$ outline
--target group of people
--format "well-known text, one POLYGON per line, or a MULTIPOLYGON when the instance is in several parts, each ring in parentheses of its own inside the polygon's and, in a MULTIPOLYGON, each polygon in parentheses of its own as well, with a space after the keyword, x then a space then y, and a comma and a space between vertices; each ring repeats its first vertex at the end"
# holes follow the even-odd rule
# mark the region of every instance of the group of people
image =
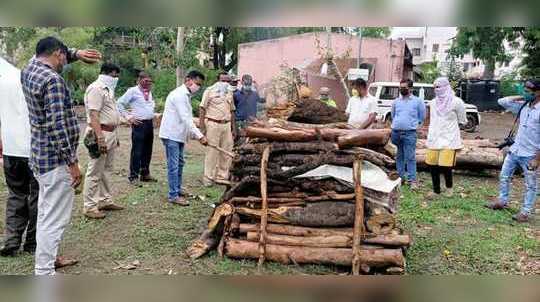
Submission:
MULTIPOLYGON (((0 118, 2 137, 0 144, 6 181, 9 193, 6 209, 6 234, 4 246, 0 251, 0 256, 15 256, 24 242, 23 251, 35 254, 35 275, 54 275, 56 268, 74 264, 78 261, 58 256, 58 248, 65 229, 71 218, 75 190, 84 180, 83 195, 83 214, 90 219, 104 219, 107 211, 124 210, 123 206, 113 202, 111 175, 117 150, 120 145, 117 129, 124 122, 131 126, 131 151, 128 181, 133 186, 140 187, 142 182, 157 182, 150 172, 154 133, 155 102, 152 93, 152 77, 145 72, 139 72, 136 85, 130 88, 116 100, 115 93, 121 69, 116 64, 102 63, 98 78, 87 87, 84 97, 87 125, 81 136, 89 155, 85 178, 81 174, 77 152, 81 131, 69 89, 61 74, 66 65, 78 60, 91 64, 99 62, 103 57, 98 51, 69 49, 63 42, 53 37, 46 37, 37 42, 35 55, 17 76, 19 83, 6 88, 12 93, 3 103, 0 118)), ((204 92, 200 110, 199 129, 195 124, 192 112, 191 98, 202 86, 206 76, 194 69, 186 75, 183 85, 171 91, 166 100, 159 132, 167 157, 168 201, 172 204, 189 205, 182 190, 182 178, 184 146, 190 138, 198 139, 201 144, 210 146, 205 159, 205 185, 227 182, 230 158, 223 155, 232 152, 235 135, 252 119, 256 117, 261 101, 251 76, 244 74, 240 85, 226 73, 220 73, 218 81, 204 92)))
MULTIPOLYGON (((69 63, 80 60, 86 63, 96 63, 102 59, 98 51, 68 49, 61 40, 48 36, 37 43, 35 56, 20 73, 20 89, 13 89, 13 96, 3 101, 0 117, 3 144, 2 149, 4 170, 9 192, 6 214, 6 238, 0 256, 14 256, 20 248, 25 232, 24 251, 35 254, 35 274, 40 275, 55 275, 55 268, 76 263, 58 256, 58 248, 72 211, 75 190, 82 181, 77 152, 80 138, 80 129, 70 92, 61 74, 63 67, 69 63)), ((204 164, 204 186, 228 183, 231 151, 239 133, 251 119, 256 118, 261 101, 252 77, 246 74, 242 78, 240 83, 225 72, 219 73, 217 81, 203 92, 198 127, 194 121, 191 98, 203 85, 206 76, 194 69, 186 75, 183 84, 170 92, 166 100, 158 136, 162 141, 167 159, 168 201, 172 204, 184 206, 189 205, 182 187, 185 146, 189 139, 195 139, 207 147, 204 164)), ((84 142, 90 157, 84 179, 84 216, 93 219, 104 219, 107 211, 117 211, 125 208, 113 202, 110 175, 120 142, 117 133, 117 127, 124 121, 130 125, 132 144, 128 182, 138 188, 142 182, 157 182, 150 172, 154 132, 155 103, 152 94, 152 77, 143 71, 138 74, 137 85, 130 88, 116 101, 115 92, 121 70, 116 64, 104 63, 95 82, 89 85, 84 96, 87 124, 83 132, 84 142)), ((540 82, 535 79, 525 82, 525 91, 522 97, 501 99, 499 103, 520 117, 516 138, 505 159, 500 178, 500 195, 497 201, 487 206, 495 211, 508 206, 510 179, 517 167, 521 167, 525 176, 527 190, 521 211, 512 218, 520 222, 527 222, 533 212, 536 195, 536 173, 540 159, 540 82)), ((463 146, 460 134, 460 125, 467 122, 463 100, 455 95, 447 78, 438 78, 434 83, 436 98, 429 103, 429 109, 426 163, 430 168, 434 191, 426 196, 430 199, 442 193, 439 175, 443 174, 446 187, 445 196, 451 196, 453 187, 452 170, 456 163, 456 154, 463 146)), ((393 103, 391 111, 392 123, 391 141, 397 147, 396 164, 399 175, 412 189, 417 189, 416 158, 417 130, 426 123, 427 108, 425 102, 413 94, 413 81, 405 79, 400 82, 400 95, 393 103)), ((376 121, 377 101, 369 95, 366 81, 359 79, 352 81, 352 95, 346 107, 349 124, 361 129, 370 128, 376 121)), ((329 88, 320 90, 321 101, 334 108, 336 104, 329 96, 329 88)))
MULTIPOLYGON (((443 175, 446 190, 443 194, 447 197, 453 196, 453 169, 456 164, 457 152, 464 147, 461 137, 460 125, 465 125, 467 121, 464 102, 455 95, 448 78, 442 77, 434 81, 435 98, 427 107, 423 100, 413 94, 413 82, 407 78, 400 82, 399 97, 393 102, 391 110, 391 142, 397 147, 396 160, 397 171, 404 182, 414 190, 418 188, 416 155, 417 131, 427 123, 428 131, 426 144, 428 149, 425 161, 431 175, 433 190, 427 193, 426 198, 432 200, 442 193, 441 184, 441 174, 443 175)), ((506 155, 500 175, 499 198, 495 201, 489 203, 485 206, 496 211, 508 207, 511 178, 519 166, 525 178, 526 190, 522 207, 518 214, 513 215, 513 219, 519 222, 528 222, 534 213, 537 196, 537 178, 540 159, 540 80, 530 80, 525 82, 523 95, 500 99, 499 104, 516 115, 516 123, 519 122, 516 135, 506 155)), ((348 123, 361 129, 369 128, 376 120, 377 100, 368 94, 366 81, 359 79, 352 82, 352 95, 346 107, 348 123)), ((326 103, 327 98, 321 100, 326 103)))

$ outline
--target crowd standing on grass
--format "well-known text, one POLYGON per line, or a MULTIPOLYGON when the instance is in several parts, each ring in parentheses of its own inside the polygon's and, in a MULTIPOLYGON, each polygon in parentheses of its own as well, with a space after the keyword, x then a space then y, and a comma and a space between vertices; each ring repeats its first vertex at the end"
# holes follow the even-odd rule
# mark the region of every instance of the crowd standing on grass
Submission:
MULTIPOLYGON (((11 92, 0 107, 1 140, 0 148, 8 191, 4 247, 0 251, 0 256, 15 256, 22 246, 24 252, 35 253, 35 275, 55 275, 55 268, 76 264, 77 260, 58 257, 58 249, 65 229, 71 218, 75 190, 82 180, 77 153, 80 131, 70 92, 61 74, 65 65, 78 60, 92 65, 103 59, 99 51, 70 49, 55 37, 46 37, 37 42, 35 55, 21 72, 15 69, 12 74, 21 81, 0 81, 0 89, 11 92)), ((185 147, 190 138, 206 146, 204 185, 228 183, 231 158, 226 155, 232 151, 234 141, 250 121, 257 118, 262 101, 251 75, 242 76, 241 82, 225 73, 220 73, 216 83, 205 90, 200 108, 200 129, 196 126, 192 113, 191 98, 202 86, 206 76, 194 69, 187 74, 182 85, 170 92, 166 100, 159 132, 167 160, 168 200, 171 204, 185 206, 190 205, 182 186, 185 147)), ((102 63, 99 77, 87 88, 84 98, 87 122, 83 141, 90 157, 84 178, 83 213, 89 219, 102 219, 106 217, 105 211, 122 210, 122 206, 115 203, 111 189, 110 176, 120 142, 116 128, 122 123, 130 124, 132 143, 128 182, 139 188, 142 182, 156 182, 150 171, 154 132, 155 103, 152 94, 152 78, 144 71, 139 72, 136 86, 130 88, 116 101, 115 94, 120 68, 113 63, 102 63)), ((537 193, 537 177, 540 158, 540 80, 528 80, 522 96, 502 99, 498 103, 516 115, 517 133, 511 144, 500 174, 500 193, 497 200, 488 204, 488 209, 499 210, 507 208, 511 177, 518 167, 523 170, 527 189, 521 211, 512 218, 519 222, 528 222, 534 212, 537 193)), ((440 174, 444 175, 447 197, 452 195, 452 170, 456 162, 456 154, 463 146, 458 125, 466 123, 464 104, 454 93, 447 78, 438 78, 434 83, 436 97, 430 104, 426 163, 430 168, 434 190, 425 197, 432 199, 441 193, 440 174)), ((397 146, 396 164, 399 175, 413 190, 418 188, 416 169, 416 152, 417 130, 423 125, 426 115, 425 102, 412 94, 413 81, 405 79, 400 82, 400 95, 392 105, 391 142, 397 146)), ((352 82, 352 95, 347 104, 348 123, 354 127, 369 128, 376 122, 376 100, 368 94, 366 81, 359 79, 352 82)), ((322 87, 319 92, 321 102, 336 108, 328 88, 322 87)), ((299 92, 300 98, 311 98, 311 90, 303 84, 299 92)))

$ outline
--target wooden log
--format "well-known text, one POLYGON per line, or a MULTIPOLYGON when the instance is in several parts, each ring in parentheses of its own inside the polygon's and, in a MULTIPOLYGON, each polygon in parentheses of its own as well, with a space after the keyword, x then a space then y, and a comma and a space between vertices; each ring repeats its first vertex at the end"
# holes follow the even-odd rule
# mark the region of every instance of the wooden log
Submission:
POLYGON ((350 129, 354 128, 346 122, 328 123, 324 124, 300 123, 296 122, 288 121, 281 119, 270 118, 266 124, 271 127, 295 128, 304 129, 316 129, 327 128, 350 129))
MULTIPOLYGON (((282 153, 286 152, 289 153, 317 153, 338 150, 337 144, 330 142, 321 141, 319 142, 271 142, 271 154, 282 153)), ((242 154, 251 153, 255 153, 262 154, 266 145, 266 144, 250 143, 241 146, 236 152, 242 154)))
POLYGON ((365 130, 353 130, 351 134, 340 136, 338 137, 337 142, 340 148, 345 148, 355 146, 360 147, 373 145, 376 146, 383 146, 387 144, 390 138, 391 130, 389 129, 367 129, 365 130))
MULTIPOLYGON (((337 235, 314 237, 302 237, 267 233, 267 243, 270 244, 282 245, 295 246, 318 247, 322 247, 337 248, 343 247, 344 248, 352 246, 352 238, 345 236, 337 235)), ((259 237, 259 232, 247 232, 247 241, 257 241, 259 237)))
MULTIPOLYGON (((266 259, 284 264, 324 264, 346 266, 350 266, 352 262, 352 249, 348 248, 323 248, 287 246, 268 244, 266 248, 266 259)), ((404 258, 401 249, 361 249, 360 254, 363 262, 370 267, 404 267, 404 258)), ((225 253, 228 257, 240 259, 258 259, 258 244, 255 242, 230 238, 225 242, 225 253)))
POLYGON ((391 168, 395 167, 395 160, 391 157, 384 154, 367 148, 356 147, 349 150, 345 150, 339 151, 344 153, 353 154, 360 154, 363 158, 363 159, 368 161, 380 167, 384 167, 391 168))
MULTIPOLYGON (((270 234, 275 234, 292 236, 311 237, 345 236, 352 240, 353 232, 353 228, 325 228, 303 227, 281 224, 273 224, 271 223, 267 225, 267 232, 270 234)), ((396 234, 380 235, 376 235, 371 233, 367 233, 362 240, 363 243, 387 246, 403 247, 411 245, 411 239, 409 235, 396 234)), ((247 224, 241 223, 238 228, 238 234, 246 234, 250 232, 258 232, 259 226, 255 224, 247 224)))
POLYGON ((268 220, 268 208, 267 185, 267 172, 266 170, 268 163, 270 152, 270 148, 269 146, 265 148, 262 156, 261 163, 260 183, 262 203, 261 216, 260 225, 259 248, 259 258, 258 265, 259 269, 260 269, 265 260, 266 239, 267 233, 266 229, 268 220))
POLYGON ((359 275, 362 262, 360 250, 360 246, 362 238, 365 232, 364 229, 364 200, 361 173, 363 160, 360 155, 356 155, 353 166, 353 177, 355 189, 355 214, 354 221, 352 249, 353 249, 352 270, 353 275, 359 275))
MULTIPOLYGON (((281 207, 274 209, 269 209, 268 214, 268 220, 272 222, 281 223, 286 223, 301 226, 326 227, 352 226, 354 222, 354 204, 338 201, 335 202, 323 202, 307 204, 305 207, 281 207)), ((262 214, 260 210, 243 207, 236 207, 235 209, 238 214, 247 216, 259 219, 262 214)))
POLYGON ((315 130, 307 129, 297 129, 291 130, 280 128, 275 127, 269 128, 265 128, 249 126, 246 129, 246 136, 253 138, 263 138, 274 141, 297 142, 301 142, 312 141, 317 140, 317 133, 315 130))
MULTIPOLYGON (((474 148, 496 148, 496 144, 490 140, 488 139, 464 139, 462 140, 464 148, 465 147, 474 148)), ((427 149, 427 140, 425 139, 418 139, 417 144, 417 149, 427 149)))
POLYGON ((373 211, 369 217, 366 222, 366 226, 368 230, 372 233, 379 235, 385 234, 389 234, 395 227, 395 220, 394 216, 386 212, 381 211, 380 209, 376 209, 379 211, 373 211))
POLYGON ((218 245, 219 241, 216 235, 217 231, 216 230, 222 225, 225 219, 230 216, 234 213, 234 208, 229 204, 224 203, 215 208, 213 213, 208 223, 206 230, 202 233, 200 237, 193 242, 187 250, 188 256, 193 259, 196 259, 204 255, 209 251, 218 245))
MULTIPOLYGON (((504 161, 504 155, 502 151, 496 148, 465 147, 456 153, 456 168, 459 169, 469 170, 486 169, 500 169, 504 161)), ((425 160, 427 151, 427 149, 417 149, 416 154, 417 163, 420 168, 426 168, 425 160)))

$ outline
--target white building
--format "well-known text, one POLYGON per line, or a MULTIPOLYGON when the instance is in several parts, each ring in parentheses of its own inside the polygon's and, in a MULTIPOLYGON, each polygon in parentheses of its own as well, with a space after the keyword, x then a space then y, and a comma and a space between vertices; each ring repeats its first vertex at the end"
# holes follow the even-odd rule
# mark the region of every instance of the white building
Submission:
MULTIPOLYGON (((407 44, 413 55, 413 63, 416 65, 429 62, 437 61, 439 66, 444 66, 448 61, 448 52, 452 44, 452 40, 457 34, 457 27, 394 27, 391 36, 394 39, 402 39, 406 40, 407 44)), ((476 72, 480 69, 483 70, 483 66, 480 60, 475 59, 470 55, 466 55, 462 58, 455 60, 463 67, 463 71, 468 74, 472 72, 476 72)))
MULTIPOLYGON (((452 40, 457 34, 457 27, 394 27, 391 36, 392 39, 405 39, 413 57, 413 64, 418 65, 429 62, 437 61, 440 68, 449 62, 448 52, 452 44, 452 40)), ((505 47, 512 58, 511 62, 503 64, 497 63, 495 71, 495 78, 497 79, 518 69, 521 63, 522 57, 521 47, 517 49, 513 49, 508 43, 505 43, 505 47)), ((480 78, 484 71, 484 65, 481 60, 474 58, 470 53, 461 58, 456 58, 456 62, 462 66, 465 76, 471 78, 480 78)))

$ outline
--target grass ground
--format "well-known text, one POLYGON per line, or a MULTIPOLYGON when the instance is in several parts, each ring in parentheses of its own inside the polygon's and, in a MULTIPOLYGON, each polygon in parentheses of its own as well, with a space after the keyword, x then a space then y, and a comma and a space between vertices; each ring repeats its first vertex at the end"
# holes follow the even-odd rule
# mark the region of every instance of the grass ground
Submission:
MULTIPOLYGON (((191 206, 186 208, 171 206, 165 202, 167 190, 163 149, 159 141, 154 142, 154 156, 151 169, 160 182, 133 189, 126 182, 129 153, 129 131, 122 128, 120 153, 116 163, 113 179, 114 194, 118 203, 127 206, 126 210, 109 214, 105 220, 97 221, 85 219, 81 213, 82 195, 76 197, 72 221, 65 235, 61 248, 61 254, 79 259, 81 264, 62 271, 69 274, 251 274, 257 273, 256 262, 221 259, 214 253, 194 261, 190 260, 184 252, 192 240, 200 234, 212 210, 212 206, 222 192, 221 188, 202 188, 201 183, 203 153, 198 144, 189 145, 187 152, 187 165, 184 172, 185 186, 193 196, 191 206), (139 261, 140 266, 133 270, 126 270, 125 266, 139 261)), ((519 207, 519 195, 515 196, 511 211, 493 212, 482 207, 485 200, 496 193, 497 179, 485 177, 458 176, 456 180, 456 193, 454 198, 443 198, 427 203, 422 196, 430 187, 426 175, 422 175, 424 192, 410 192, 405 187, 398 218, 402 227, 413 236, 414 244, 407 250, 407 274, 540 274, 540 231, 538 227, 539 217, 531 224, 514 224, 510 217, 519 207)), ((267 274, 340 274, 348 272, 341 268, 315 265, 299 266, 266 263, 263 271, 267 274)), ((32 274, 34 257, 23 254, 15 258, 0 258, 0 274, 32 274)), ((5 201, 7 193, 3 176, 0 172, 0 200, 5 201)), ((4 232, 4 205, 0 210, 0 233, 4 232)), ((81 147, 82 167, 85 167, 86 155, 81 147)), ((522 187, 521 183, 516 186, 518 195, 522 187)))

